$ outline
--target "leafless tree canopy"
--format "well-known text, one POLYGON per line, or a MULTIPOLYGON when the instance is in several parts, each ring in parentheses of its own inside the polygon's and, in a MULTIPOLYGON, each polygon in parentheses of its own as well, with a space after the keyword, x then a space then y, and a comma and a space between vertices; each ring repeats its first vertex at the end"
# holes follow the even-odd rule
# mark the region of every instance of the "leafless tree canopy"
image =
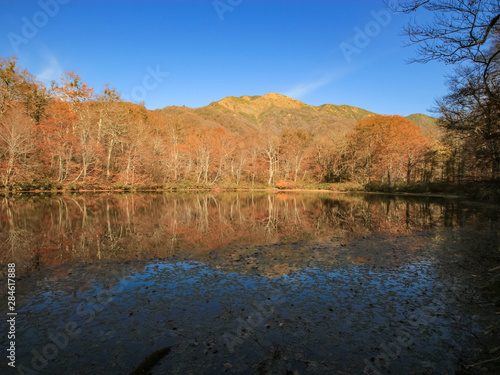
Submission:
POLYGON ((458 64, 455 74, 448 78, 449 94, 437 101, 436 112, 440 113, 441 125, 448 130, 448 141, 451 164, 460 166, 460 170, 468 163, 472 169, 484 168, 490 170, 491 179, 497 179, 500 168, 500 129, 498 121, 500 114, 500 1, 496 0, 392 0, 387 2, 389 8, 396 12, 415 15, 403 29, 402 35, 407 37, 407 45, 417 45, 417 55, 410 62, 426 63, 432 61, 439 61, 448 64, 458 64))
POLYGON ((399 0, 388 4, 393 11, 409 14, 418 11, 422 14, 429 13, 433 21, 422 24, 417 22, 414 17, 403 30, 403 35, 408 37, 408 45, 418 45, 418 55, 411 61, 425 63, 431 61, 440 61, 450 64, 465 61, 488 64, 492 58, 497 57, 495 52, 493 57, 489 50, 494 34, 500 30, 500 1, 496 0, 411 0, 407 1, 399 0))

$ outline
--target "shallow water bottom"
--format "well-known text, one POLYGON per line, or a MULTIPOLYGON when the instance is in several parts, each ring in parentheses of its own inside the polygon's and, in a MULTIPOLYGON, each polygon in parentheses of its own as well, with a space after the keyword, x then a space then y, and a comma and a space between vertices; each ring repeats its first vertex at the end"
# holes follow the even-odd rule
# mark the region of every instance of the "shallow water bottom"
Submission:
MULTIPOLYGON (((472 270, 463 268, 461 251, 456 249, 438 258, 432 255, 435 238, 429 236, 418 249, 407 247, 402 237, 395 248, 386 246, 394 237, 375 234, 352 245, 362 251, 401 257, 404 252, 420 250, 421 254, 412 261, 390 266, 374 262, 350 263, 330 244, 295 244, 296 252, 314 246, 314 260, 306 267, 274 277, 259 275, 259 268, 277 246, 262 246, 252 249, 245 263, 238 257, 224 257, 226 264, 216 257, 204 264, 192 258, 66 265, 34 272, 20 279, 18 294, 17 346, 18 370, 55 374, 129 374, 149 355, 163 348, 170 348, 170 352, 149 366, 153 374, 360 374, 364 373, 429 374, 479 373, 480 369, 469 367, 482 352, 481 338, 487 324, 496 318, 477 306, 478 293, 472 270), (246 271, 248 264, 258 264, 246 271)), ((478 240, 477 235, 470 232, 470 239, 478 240)), ((461 244, 468 243, 462 232, 461 244)))

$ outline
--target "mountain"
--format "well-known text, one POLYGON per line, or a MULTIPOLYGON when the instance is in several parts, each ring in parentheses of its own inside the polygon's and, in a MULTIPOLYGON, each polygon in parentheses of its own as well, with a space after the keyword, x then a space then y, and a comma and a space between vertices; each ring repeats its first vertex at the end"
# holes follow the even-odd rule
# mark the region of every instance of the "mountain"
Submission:
POLYGON ((367 116, 375 114, 375 113, 359 108, 347 105, 341 105, 325 104, 318 107, 320 110, 328 113, 335 117, 349 119, 359 120, 367 116))
MULTIPOLYGON (((358 120, 375 113, 363 109, 347 105, 340 105, 326 104, 318 106, 313 106, 283 95, 275 93, 269 93, 262 96, 243 96, 239 97, 229 96, 204 107, 195 108, 171 106, 159 110, 168 116, 189 126, 203 125, 211 127, 222 127, 232 132, 243 134, 248 134, 257 130, 270 129, 279 131, 286 128, 293 129, 303 129, 313 134, 347 127, 354 127, 358 120)), ((421 114, 416 114, 406 117, 422 127, 432 123, 437 119, 421 114)))
POLYGON ((436 118, 423 114, 419 113, 418 113, 410 115, 405 117, 422 128, 432 126, 436 126, 438 121, 436 118))

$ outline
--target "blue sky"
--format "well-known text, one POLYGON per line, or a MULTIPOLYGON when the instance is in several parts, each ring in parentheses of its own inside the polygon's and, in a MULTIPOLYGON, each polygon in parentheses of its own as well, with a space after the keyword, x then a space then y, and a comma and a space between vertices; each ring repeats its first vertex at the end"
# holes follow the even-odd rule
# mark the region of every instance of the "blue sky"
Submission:
POLYGON ((271 91, 287 95, 311 105, 331 104, 347 104, 384 114, 428 113, 435 99, 446 93, 445 74, 451 72, 450 68, 439 63, 407 64, 407 60, 415 55, 415 48, 401 48, 406 39, 399 36, 402 25, 409 20, 405 15, 387 13, 383 2, 376 0, 214 0, 39 0, 0 0, 0 57, 17 56, 21 65, 47 83, 58 79, 64 71, 74 71, 99 92, 107 82, 131 101, 144 101, 147 108, 154 109, 170 105, 203 106, 227 96, 263 95, 271 91))

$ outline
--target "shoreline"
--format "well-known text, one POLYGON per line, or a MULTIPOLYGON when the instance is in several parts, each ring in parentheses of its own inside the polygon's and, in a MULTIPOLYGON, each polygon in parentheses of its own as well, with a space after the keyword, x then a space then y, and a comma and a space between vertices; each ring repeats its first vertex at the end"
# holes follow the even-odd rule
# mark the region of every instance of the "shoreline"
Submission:
POLYGON ((296 193, 317 193, 340 194, 357 194, 378 195, 401 196, 415 196, 422 197, 445 198, 453 199, 468 198, 464 195, 449 193, 423 193, 401 192, 367 191, 358 190, 340 191, 321 189, 288 189, 266 188, 216 188, 169 188, 157 189, 153 188, 137 189, 122 189, 117 188, 113 189, 77 189, 79 190, 67 189, 41 190, 42 189, 24 190, 0 190, 0 196, 19 194, 62 194, 93 193, 130 193, 134 194, 145 193, 162 193, 191 192, 211 192, 216 194, 220 193, 237 192, 265 192, 277 194, 296 193))
POLYGON ((51 184, 41 185, 34 182, 0 187, 0 196, 10 196, 24 194, 38 194, 43 195, 58 194, 112 193, 116 194, 135 193, 203 193, 218 194, 224 192, 256 192, 279 195, 290 194, 348 194, 346 193, 381 195, 400 197, 425 197, 451 199, 460 199, 466 201, 500 205, 500 180, 482 180, 480 181, 448 182, 433 182, 424 184, 418 183, 401 183, 390 185, 380 182, 370 182, 366 184, 360 184, 352 182, 328 183, 308 183, 291 185, 279 184, 272 186, 262 184, 237 186, 228 184, 221 186, 215 185, 191 184, 187 183, 176 186, 168 185, 148 185, 138 186, 115 184, 110 186, 85 184, 77 185, 71 185, 51 184))

